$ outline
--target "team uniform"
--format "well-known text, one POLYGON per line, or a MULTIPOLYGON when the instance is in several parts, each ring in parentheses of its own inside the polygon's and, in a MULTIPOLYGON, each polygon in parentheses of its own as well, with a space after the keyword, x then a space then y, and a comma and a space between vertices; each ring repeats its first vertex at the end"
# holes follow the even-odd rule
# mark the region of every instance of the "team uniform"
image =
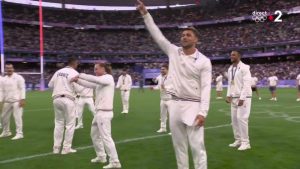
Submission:
POLYGON ((92 162, 101 161, 106 163, 106 156, 105 149, 109 157, 109 162, 111 163, 103 168, 121 168, 121 164, 120 164, 114 141, 113 140, 111 134, 111 121, 113 117, 113 107, 114 89, 115 85, 113 77, 111 75, 107 74, 100 76, 95 76, 84 74, 80 74, 79 79, 77 83, 85 87, 91 88, 95 89, 96 100, 95 101, 96 112, 92 123, 91 136, 95 150, 97 155, 96 159, 93 159, 92 162))
POLYGON ((252 91, 257 91, 257 83, 258 81, 257 77, 251 77, 251 87, 252 91))
POLYGON ((13 114, 16 126, 16 135, 13 139, 13 140, 23 138, 23 122, 22 118, 23 114, 23 107, 20 107, 20 100, 24 100, 26 95, 26 91, 25 82, 24 78, 20 75, 16 73, 14 73, 10 76, 6 75, 3 79, 2 81, 1 88, 1 93, 0 102, 3 102, 2 115, 2 125, 3 129, 2 133, 0 137, 6 137, 11 135, 10 128, 10 119, 12 114, 13 114))
POLYGON ((248 130, 248 120, 250 115, 252 91, 251 90, 251 79, 250 66, 245 64, 240 61, 236 67, 232 66, 228 69, 228 82, 229 84, 227 92, 227 97, 232 97, 231 104, 231 116, 233 131, 235 142, 229 145, 231 147, 236 147, 240 146, 238 150, 242 150, 251 149, 250 144, 248 130), (242 106, 238 106, 239 100, 244 100, 244 104, 242 106))
POLYGON ((220 75, 216 78, 216 91, 223 91, 223 77, 224 76, 220 75))
POLYGON ((276 91, 276 90, 278 79, 276 76, 272 76, 268 78, 269 84, 269 90, 272 92, 276 91))
POLYGON ((83 88, 82 90, 77 93, 76 106, 77 123, 77 127, 76 125, 75 129, 83 128, 83 116, 84 106, 87 105, 90 111, 94 116, 95 112, 95 109, 93 95, 93 89, 89 88, 83 88))
POLYGON ((53 153, 58 154, 61 148, 62 142, 64 138, 62 154, 66 154, 71 153, 76 151, 72 149, 72 142, 75 128, 76 118, 76 107, 75 103, 76 95, 76 91, 79 91, 80 89, 77 84, 71 82, 72 78, 73 78, 80 74, 74 69, 70 67, 65 67, 55 72, 48 85, 51 88, 53 88, 53 93, 52 95, 55 114, 55 119, 54 140, 53 153))
POLYGON ((154 88, 156 90, 160 90, 160 99, 161 97, 160 106, 160 122, 161 120, 160 130, 156 131, 159 132, 165 132, 167 131, 167 127, 168 111, 168 106, 171 99, 171 95, 167 93, 165 88, 165 84, 167 80, 167 75, 161 76, 163 75, 159 75, 156 79, 157 84, 158 83, 154 88))
POLYGON ((128 113, 129 109, 129 102, 130 92, 132 84, 132 79, 130 75, 126 74, 125 76, 123 75, 119 76, 116 88, 119 88, 121 91, 121 97, 123 106, 123 110, 122 113, 128 113))
MULTIPOLYGON (((268 78, 269 84, 269 89, 272 94, 276 92, 276 89, 278 80, 277 76, 272 76, 268 78)), ((277 98, 275 97, 273 97, 269 100, 272 100, 277 101, 277 98)))
POLYGON ((190 144, 194 161, 194 165, 195 169, 207 169, 207 157, 204 142, 204 126, 200 127, 196 126, 197 122, 195 119, 199 114, 206 118, 209 107, 211 86, 212 74, 211 62, 208 58, 198 51, 191 55, 185 55, 182 48, 171 44, 163 35, 159 29, 155 24, 151 15, 148 13, 142 17, 144 17, 145 24, 153 38, 159 46, 169 58, 169 65, 168 82, 165 87, 168 93, 172 95, 172 99, 169 104, 170 122, 170 127, 172 134, 172 138, 176 156, 178 169, 189 169, 188 150, 188 144, 190 144))

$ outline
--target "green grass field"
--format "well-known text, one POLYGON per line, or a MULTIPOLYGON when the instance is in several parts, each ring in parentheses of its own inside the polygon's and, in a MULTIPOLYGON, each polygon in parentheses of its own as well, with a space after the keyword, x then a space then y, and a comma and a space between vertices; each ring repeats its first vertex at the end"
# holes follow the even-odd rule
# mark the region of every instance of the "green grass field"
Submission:
MULTIPOLYGON (((208 156, 208 169, 300 169, 300 102, 296 102, 296 89, 278 89, 278 102, 273 102, 269 101, 269 92, 265 89, 260 90, 263 100, 259 101, 255 95, 252 102, 252 110, 250 118, 250 136, 252 149, 245 152, 239 152, 235 149, 229 148, 227 145, 233 141, 233 137, 232 130, 230 126, 230 107, 224 101, 214 99, 215 93, 212 93, 211 106, 206 123, 205 139, 208 156)), ((95 153, 91 145, 92 143, 89 135, 92 116, 90 112, 85 111, 84 116, 84 128, 76 131, 74 136, 73 147, 77 149, 78 153, 67 155, 52 155, 54 116, 50 92, 27 92, 27 104, 24 113, 24 133, 25 138, 17 141, 13 141, 8 138, 0 139, 0 169, 100 169, 103 165, 90 163, 90 159, 95 158, 95 153)), ((120 114, 121 108, 119 92, 116 92, 114 113, 115 115, 112 125, 112 130, 113 137, 116 142, 119 156, 124 169, 176 169, 176 163, 170 135, 164 134, 157 134, 156 131, 159 127, 159 93, 146 90, 146 93, 140 93, 136 90, 132 90, 130 105, 130 113, 126 116, 120 114)), ((12 132, 15 128, 12 124, 12 132)))

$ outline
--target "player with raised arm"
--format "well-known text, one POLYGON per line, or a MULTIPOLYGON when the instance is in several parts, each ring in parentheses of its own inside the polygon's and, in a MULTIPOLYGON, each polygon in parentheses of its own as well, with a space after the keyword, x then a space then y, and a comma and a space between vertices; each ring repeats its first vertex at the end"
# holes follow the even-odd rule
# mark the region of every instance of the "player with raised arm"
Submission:
POLYGON ((211 87, 212 75, 212 67, 211 62, 207 57, 197 50, 196 45, 198 43, 200 36, 196 28, 190 27, 183 29, 180 39, 181 47, 176 46, 166 39, 147 10, 142 1, 138 0, 137 9, 141 14, 144 20, 146 27, 155 41, 162 50, 169 58, 169 70, 168 81, 170 81, 170 85, 165 86, 167 92, 172 95, 172 98, 169 105, 170 121, 170 127, 172 134, 172 139, 175 151, 178 169, 189 169, 188 144, 191 147, 194 164, 195 169, 207 169, 207 157, 204 142, 204 124, 209 108, 211 87))

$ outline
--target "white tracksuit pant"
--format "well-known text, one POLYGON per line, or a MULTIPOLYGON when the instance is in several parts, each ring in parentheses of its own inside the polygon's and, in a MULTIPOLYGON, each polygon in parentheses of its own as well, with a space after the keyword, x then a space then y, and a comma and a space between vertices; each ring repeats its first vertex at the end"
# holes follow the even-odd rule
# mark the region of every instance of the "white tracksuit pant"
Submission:
POLYGON ((160 103, 160 117, 161 125, 161 129, 166 129, 167 125, 168 113, 168 105, 170 100, 161 100, 160 103))
POLYGON ((234 137, 236 141, 240 141, 242 143, 249 143, 248 126, 248 121, 250 113, 251 107, 251 98, 247 98, 244 102, 244 105, 242 106, 237 106, 239 98, 234 98, 232 99, 231 108, 231 116, 233 131, 234 137))
POLYGON ((95 112, 95 108, 94 101, 92 97, 79 97, 76 102, 76 113, 77 121, 77 125, 83 125, 83 113, 85 104, 87 104, 90 111, 94 116, 95 112))
POLYGON ((55 119, 54 140, 54 148, 60 148, 62 143, 64 137, 63 148, 67 149, 71 148, 75 127, 76 117, 75 106, 75 102, 69 99, 70 98, 58 98, 53 100, 55 115, 55 119), (64 132, 65 129, 65 134, 64 132))
POLYGON ((119 160, 117 152, 114 141, 113 140, 111 134, 111 121, 113 117, 113 112, 111 111, 97 111, 95 115, 92 123, 91 132, 91 136, 94 147, 95 150, 98 157, 106 157, 106 153, 108 154, 110 163, 111 162, 119 162, 119 160))
POLYGON ((23 108, 19 106, 19 102, 7 103, 9 102, 4 102, 2 112, 2 122, 3 132, 10 132, 10 120, 11 114, 13 114, 16 126, 16 134, 18 134, 23 135, 23 122, 22 118, 23 114, 23 108))
POLYGON ((129 104, 130 90, 124 91, 125 90, 121 90, 121 96, 123 108, 123 111, 128 111, 129 109, 129 104))
POLYGON ((171 100, 169 104, 170 122, 170 127, 172 134, 172 139, 176 157, 178 169, 189 169, 188 144, 191 147, 194 164, 194 169, 207 169, 207 158, 206 151, 204 143, 204 127, 197 127, 193 122, 200 111, 200 102, 179 101, 171 100))

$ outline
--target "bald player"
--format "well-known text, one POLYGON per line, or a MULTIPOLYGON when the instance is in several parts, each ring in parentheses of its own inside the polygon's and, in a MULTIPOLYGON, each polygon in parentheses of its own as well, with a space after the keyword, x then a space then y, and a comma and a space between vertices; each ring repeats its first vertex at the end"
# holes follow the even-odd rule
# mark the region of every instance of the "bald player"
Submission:
POLYGON ((76 118, 76 107, 75 103, 76 93, 80 88, 78 88, 76 83, 71 82, 72 78, 76 77, 79 73, 76 70, 78 66, 78 60, 74 58, 70 58, 68 61, 67 66, 55 72, 48 85, 51 88, 53 88, 53 93, 52 95, 55 114, 54 142, 53 151, 54 154, 60 154, 58 153, 65 154, 74 153, 77 151, 72 148, 72 142, 75 128, 76 118), (63 143, 63 147, 61 152, 62 141, 63 143))
POLYGON ((241 56, 240 52, 236 51, 232 51, 230 55, 231 60, 232 64, 228 70, 228 86, 226 102, 231 104, 231 116, 233 132, 235 141, 231 144, 229 144, 229 147, 237 147, 239 151, 244 151, 251 148, 250 143, 248 131, 248 121, 250 115, 252 91, 251 90, 251 79, 250 66, 245 64, 241 60, 241 56))
POLYGON ((166 92, 165 86, 167 81, 168 75, 168 65, 163 65, 161 68, 161 73, 156 79, 156 80, 158 84, 154 87, 149 88, 152 90, 160 90, 160 99, 161 97, 160 106, 160 121, 161 121, 160 125, 160 129, 157 131, 158 133, 167 132, 167 128, 168 110, 168 106, 171 99, 171 95, 166 92))
POLYGON ((16 134, 12 139, 12 140, 16 140, 24 138, 23 131, 23 118, 22 120, 23 112, 23 108, 25 104, 26 91, 25 82, 24 78, 20 75, 14 72, 14 67, 12 64, 8 63, 5 65, 6 75, 3 79, 2 83, 1 88, 2 97, 0 98, 0 102, 3 102, 2 115, 2 120, 3 130, 1 136, 0 134, 0 138, 5 137, 11 136, 12 134, 10 131, 10 120, 12 113, 14 118, 16 127, 16 134))
POLYGON ((150 33, 154 40, 162 50, 169 58, 169 67, 168 82, 170 79, 170 85, 166 85, 165 87, 168 93, 172 95, 172 99, 169 104, 170 122, 170 127, 172 135, 172 139, 176 156, 177 164, 178 169, 188 169, 189 167, 188 146, 190 145, 192 153, 195 169, 207 169, 207 157, 204 142, 204 123, 209 109, 212 74, 212 67, 211 62, 207 57, 197 50, 196 45, 199 40, 199 33, 195 28, 189 27, 182 30, 180 42, 183 47, 178 47, 167 40, 155 23, 153 19, 142 2, 138 0, 137 8, 141 14, 144 20, 147 29, 150 33))

